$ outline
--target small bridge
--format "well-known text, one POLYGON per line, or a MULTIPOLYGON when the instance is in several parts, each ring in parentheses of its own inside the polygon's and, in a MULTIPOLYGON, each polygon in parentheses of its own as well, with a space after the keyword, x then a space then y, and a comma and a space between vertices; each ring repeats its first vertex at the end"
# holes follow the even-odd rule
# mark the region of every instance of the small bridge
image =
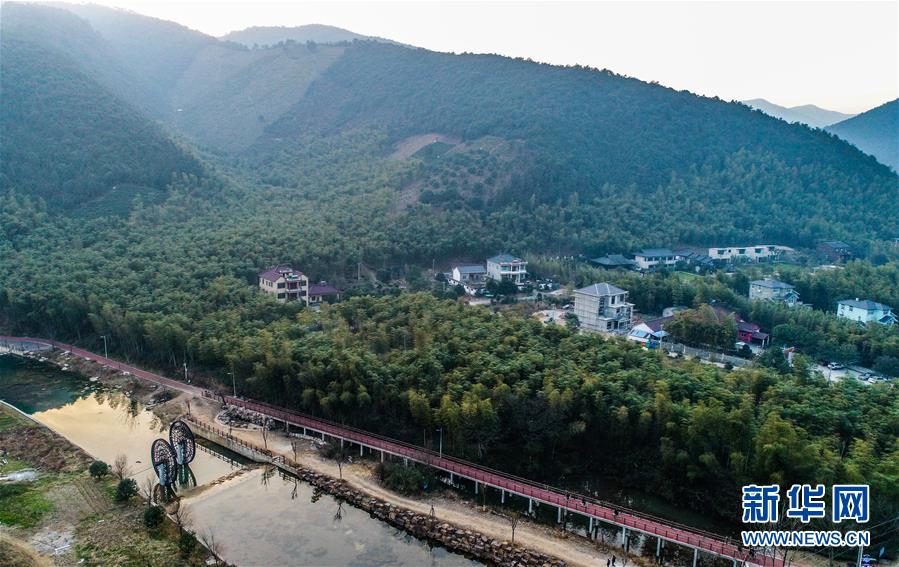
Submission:
POLYGON ((621 529, 624 542, 629 530, 657 538, 657 555, 661 548, 662 540, 694 549, 693 566, 696 567, 700 551, 732 560, 735 566, 739 563, 767 567, 785 567, 785 561, 767 550, 749 549, 721 536, 598 500, 592 497, 535 482, 407 443, 268 404, 229 396, 221 396, 207 390, 175 381, 64 343, 51 340, 0 336, 0 345, 15 343, 53 346, 152 382, 254 411, 291 426, 302 428, 304 433, 312 432, 358 446, 361 454, 366 448, 382 457, 390 455, 436 468, 448 473, 451 481, 456 476, 473 481, 476 493, 481 485, 500 490, 504 501, 506 493, 517 495, 528 500, 530 510, 535 502, 556 507, 559 523, 564 513, 579 514, 586 518, 591 534, 595 521, 610 524, 621 529))

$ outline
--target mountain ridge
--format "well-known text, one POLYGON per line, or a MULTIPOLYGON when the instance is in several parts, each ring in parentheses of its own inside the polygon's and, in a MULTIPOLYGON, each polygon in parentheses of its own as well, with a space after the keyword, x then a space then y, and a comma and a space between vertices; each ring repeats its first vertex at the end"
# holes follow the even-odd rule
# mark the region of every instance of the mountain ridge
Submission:
POLYGON ((781 106, 762 98, 741 101, 742 103, 775 117, 780 118, 788 122, 799 122, 814 128, 822 128, 835 123, 849 119, 856 115, 825 109, 812 104, 808 104, 790 107, 781 106))
POLYGON ((895 99, 849 119, 827 127, 826 130, 853 144, 864 152, 875 157, 882 163, 891 167, 895 170, 899 170, 899 99, 895 99))

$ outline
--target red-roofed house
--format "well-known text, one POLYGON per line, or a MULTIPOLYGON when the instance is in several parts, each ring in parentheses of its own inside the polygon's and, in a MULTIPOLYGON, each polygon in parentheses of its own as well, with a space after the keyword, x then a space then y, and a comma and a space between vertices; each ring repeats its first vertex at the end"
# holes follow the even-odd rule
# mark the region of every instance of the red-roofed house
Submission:
POLYGON ((326 298, 335 297, 339 300, 339 290, 325 282, 321 282, 317 284, 310 284, 309 279, 305 274, 288 266, 275 266, 259 274, 259 287, 263 292, 273 295, 280 302, 285 302, 293 300, 301 301, 308 305, 318 305, 326 298))

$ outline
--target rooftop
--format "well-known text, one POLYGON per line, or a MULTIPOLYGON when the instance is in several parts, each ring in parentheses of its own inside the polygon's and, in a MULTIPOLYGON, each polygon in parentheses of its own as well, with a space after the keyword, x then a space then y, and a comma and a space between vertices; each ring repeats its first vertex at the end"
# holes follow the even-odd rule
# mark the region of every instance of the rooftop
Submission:
POLYGON ((265 271, 258 274, 259 277, 268 280, 273 281, 278 279, 283 276, 288 276, 292 275, 299 276, 303 276, 302 272, 295 270, 289 266, 275 266, 265 271))
POLYGON ((500 253, 488 259, 488 262, 500 263, 524 262, 524 260, 516 256, 506 253, 500 253))
POLYGON ((485 273, 486 269, 483 265, 469 264, 455 265, 453 268, 459 270, 460 273, 467 274, 485 273))
POLYGON ((764 287, 774 289, 793 289, 795 286, 777 280, 769 279, 762 280, 753 280, 750 285, 764 287))
POLYGON ((670 249, 666 248, 650 248, 640 250, 634 253, 635 256, 673 256, 674 254, 670 249))
POLYGON ((598 283, 576 290, 576 293, 597 297, 622 294, 627 293, 626 291, 608 283, 602 282, 604 283, 598 283))
POLYGON ((825 241, 820 244, 836 249, 845 249, 852 248, 848 244, 842 241, 825 241))
POLYGON ((890 306, 869 300, 861 300, 857 298, 855 299, 847 299, 839 301, 837 305, 845 305, 869 311, 881 310, 884 311, 891 310, 890 306))
POLYGON ((318 284, 310 284, 308 294, 310 296, 318 296, 335 295, 339 294, 339 290, 335 287, 323 282, 318 284))

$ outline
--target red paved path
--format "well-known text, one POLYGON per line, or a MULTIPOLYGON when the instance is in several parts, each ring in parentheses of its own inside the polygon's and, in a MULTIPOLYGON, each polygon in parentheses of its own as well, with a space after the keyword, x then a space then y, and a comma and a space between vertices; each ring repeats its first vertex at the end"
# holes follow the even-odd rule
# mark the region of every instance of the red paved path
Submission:
MULTIPOLYGON (((617 525, 656 536, 697 549, 751 564, 774 567, 784 567, 783 560, 760 552, 750 553, 747 549, 738 547, 720 536, 635 511, 622 508, 582 495, 527 480, 458 459, 440 455, 435 452, 420 447, 268 404, 224 396, 228 403, 263 413, 275 419, 315 430, 335 437, 424 463, 482 483, 617 525)), ((207 390, 179 382, 96 354, 68 344, 46 339, 0 336, 0 342, 31 342, 51 345, 149 381, 200 396, 209 395, 207 390)))

